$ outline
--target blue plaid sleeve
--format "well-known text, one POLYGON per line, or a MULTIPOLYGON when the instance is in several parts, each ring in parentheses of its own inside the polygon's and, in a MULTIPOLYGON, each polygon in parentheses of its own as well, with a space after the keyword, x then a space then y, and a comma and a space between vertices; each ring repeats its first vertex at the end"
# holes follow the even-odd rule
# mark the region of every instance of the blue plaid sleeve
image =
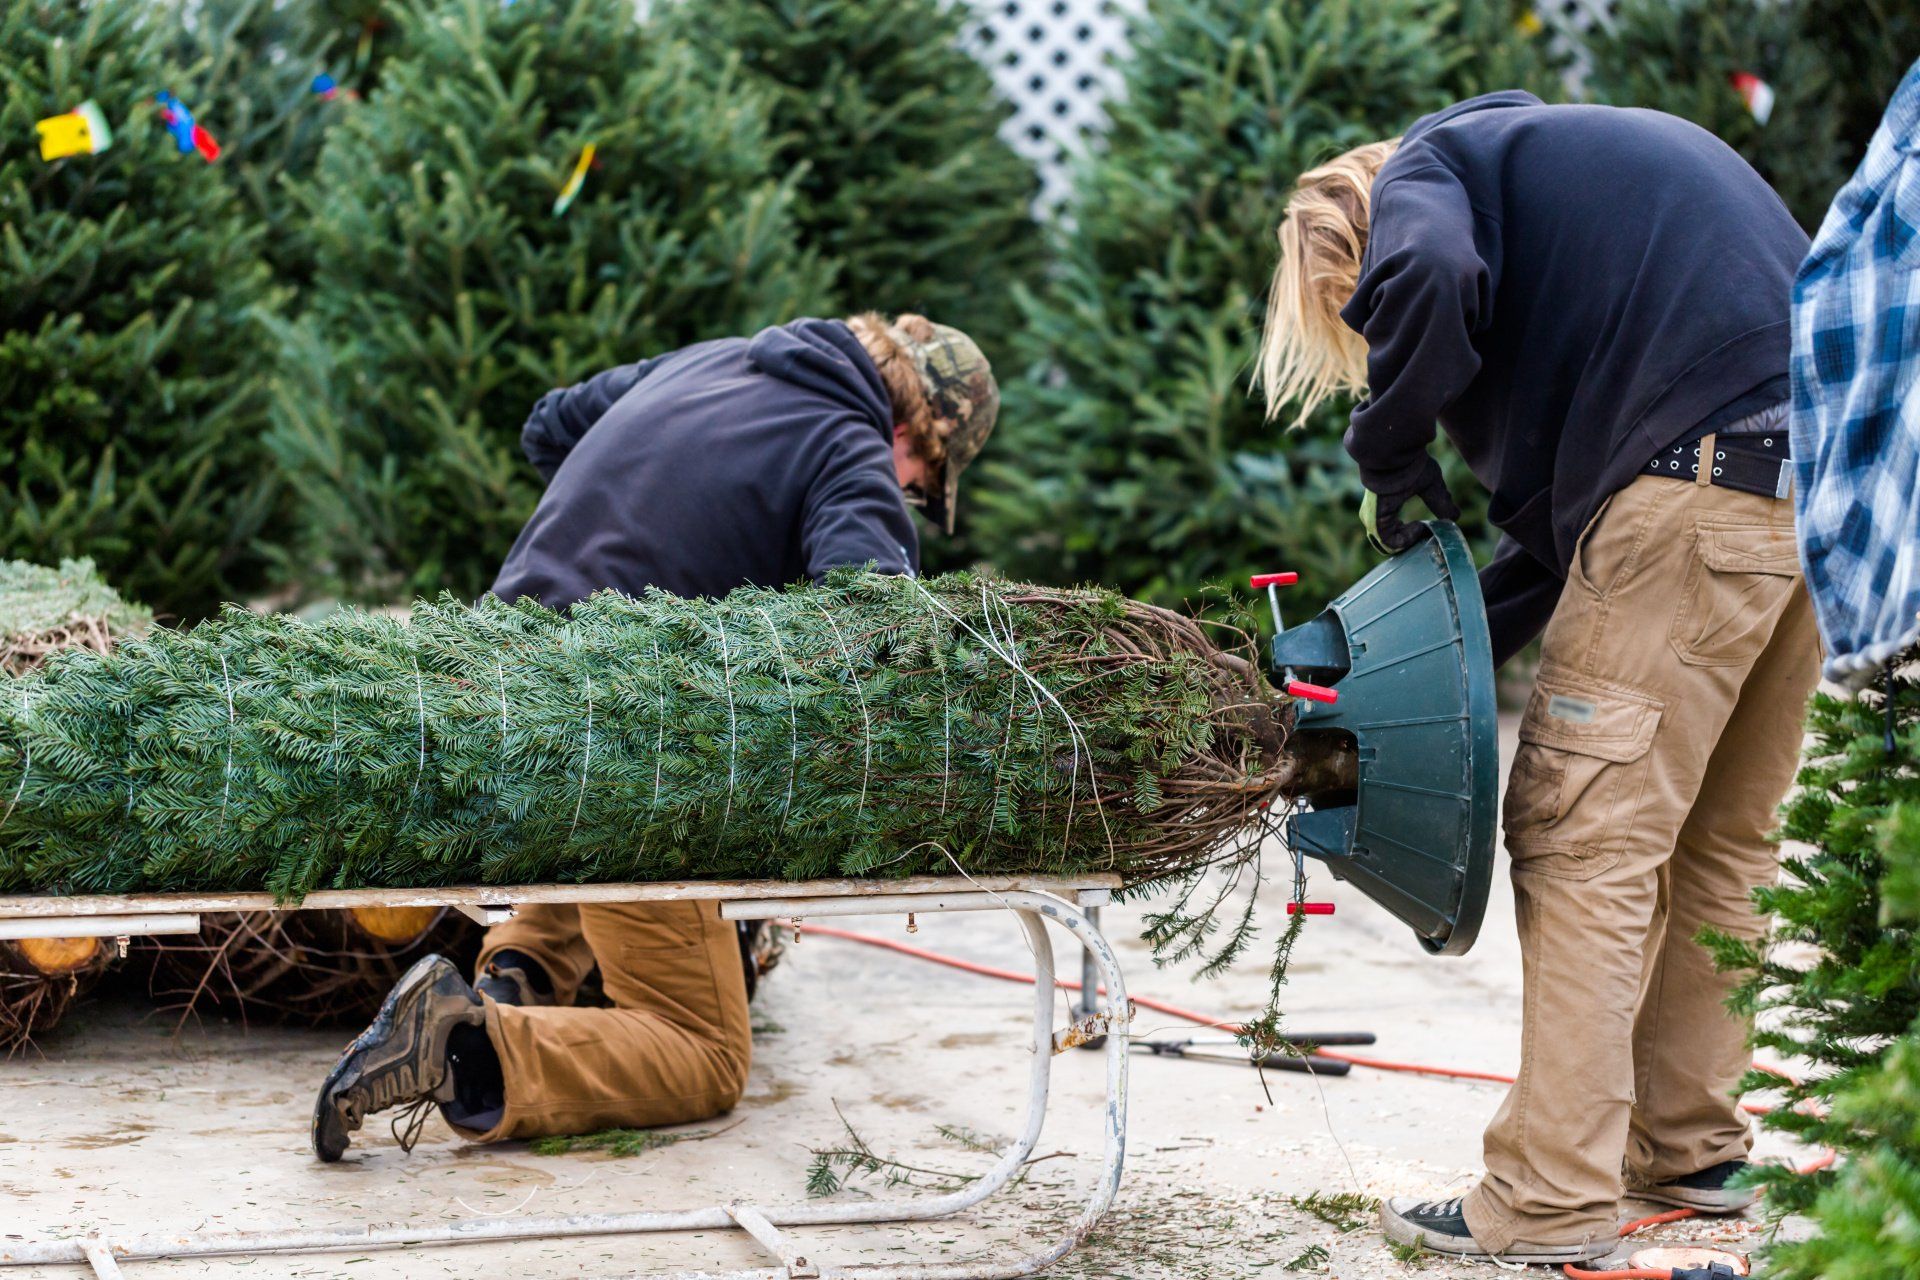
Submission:
POLYGON ((1792 415, 1796 515, 1805 574, 1828 652, 1827 676, 1847 683, 1864 684, 1889 659, 1920 640, 1920 233, 1920 62, 1904 77, 1856 173, 1835 199, 1796 278, 1793 294, 1792 415))

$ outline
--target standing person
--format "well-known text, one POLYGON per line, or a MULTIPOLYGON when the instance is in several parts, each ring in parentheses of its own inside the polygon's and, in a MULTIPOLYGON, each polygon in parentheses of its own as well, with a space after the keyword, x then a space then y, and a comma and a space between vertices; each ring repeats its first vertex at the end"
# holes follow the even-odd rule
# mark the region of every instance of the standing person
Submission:
POLYGON ((1796 765, 1804 703, 1819 670, 1817 637, 1794 543, 1787 433, 1789 288, 1808 240, 1760 177, 1712 134, 1661 112, 1546 104, 1522 91, 1475 97, 1417 122, 1402 138, 1361 147, 1303 175, 1285 213, 1260 370, 1273 413, 1292 402, 1302 417, 1336 391, 1364 392, 1344 439, 1365 487, 1367 532, 1396 552, 1427 534, 1399 513, 1416 496, 1438 517, 1458 515, 1429 446, 1438 423, 1491 496, 1489 518, 1505 535, 1481 577, 1497 663, 1545 631, 1539 676, 1525 711, 1503 812, 1524 968, 1522 1070, 1485 1136, 1486 1176, 1462 1198, 1383 1206, 1387 1237, 1452 1254, 1539 1263, 1582 1262, 1613 1250, 1622 1193, 1710 1212, 1739 1212, 1753 1196, 1729 1182, 1744 1166, 1752 1138, 1734 1092, 1749 1059, 1746 1024, 1722 1005, 1731 985, 1695 938, 1703 927, 1754 938, 1763 930, 1749 895, 1778 872, 1767 834, 1796 765))
MULTIPOLYGON (((916 315, 865 315, 842 322, 802 319, 746 337, 713 341, 612 370, 540 400, 523 430, 523 449, 549 485, 494 582, 493 594, 564 609, 600 589, 717 597, 743 585, 780 586, 851 565, 899 575, 918 571, 918 544, 909 505, 950 535, 960 475, 983 445, 997 417, 998 391, 985 357, 966 335, 916 315)), ((406 974, 327 1078, 316 1104, 312 1143, 320 1160, 338 1161, 367 1115, 403 1104, 415 1110, 402 1144, 408 1146, 434 1104, 460 1135, 481 1142, 699 1121, 732 1108, 745 1086, 751 1052, 743 946, 715 902, 531 906, 487 933, 476 989, 444 958, 427 957, 406 974), (597 964, 611 1008, 573 1007, 580 984, 597 964)))

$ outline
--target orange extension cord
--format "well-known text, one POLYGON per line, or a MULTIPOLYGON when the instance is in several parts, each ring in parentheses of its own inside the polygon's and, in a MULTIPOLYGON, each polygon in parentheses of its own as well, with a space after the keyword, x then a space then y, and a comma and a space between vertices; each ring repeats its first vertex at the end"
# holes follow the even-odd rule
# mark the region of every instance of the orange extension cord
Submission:
MULTIPOLYGON (((1036 983, 1034 975, 974 962, 880 936, 829 926, 790 920, 783 922, 798 934, 814 934, 867 945, 980 976, 1028 985, 1036 983)), ((1389 1060, 1344 1053, 1329 1047, 1315 1046, 1316 1055, 1376 1070, 1507 1084, 1513 1083, 1513 1077, 1504 1074, 1389 1060)), ((1671 1270, 1639 1268, 1592 1272, 1567 1263, 1562 1270, 1569 1280, 1671 1280, 1671 1270)), ((1237 1024, 1148 997, 1133 996, 1132 1004, 1205 1026, 1236 1032, 1237 1024)), ((1644 1229, 1697 1217, 1698 1210, 1681 1208, 1625 1223, 1618 1234, 1624 1238, 1644 1229)), ((1800 1172, 1808 1174, 1833 1164, 1836 1155, 1828 1150, 1801 1167, 1800 1172)), ((1057 987, 1078 992, 1083 986, 1078 981, 1056 978, 1057 987)), ((1794 1078, 1775 1068, 1757 1063, 1756 1068, 1790 1082, 1794 1078)), ((1753 1114, 1764 1114, 1771 1109, 1747 1102, 1743 1108, 1753 1114)))

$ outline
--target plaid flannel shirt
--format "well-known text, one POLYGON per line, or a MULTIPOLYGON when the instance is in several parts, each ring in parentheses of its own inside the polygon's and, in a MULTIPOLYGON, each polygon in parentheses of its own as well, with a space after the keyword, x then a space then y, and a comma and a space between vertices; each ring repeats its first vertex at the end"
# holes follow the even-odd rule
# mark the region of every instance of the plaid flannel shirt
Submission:
POLYGON ((1884 663, 1920 638, 1920 62, 1904 76, 1858 170, 1836 197, 1795 280, 1792 315, 1792 436, 1796 513, 1803 566, 1828 654, 1826 676, 1856 687, 1866 684, 1884 663))

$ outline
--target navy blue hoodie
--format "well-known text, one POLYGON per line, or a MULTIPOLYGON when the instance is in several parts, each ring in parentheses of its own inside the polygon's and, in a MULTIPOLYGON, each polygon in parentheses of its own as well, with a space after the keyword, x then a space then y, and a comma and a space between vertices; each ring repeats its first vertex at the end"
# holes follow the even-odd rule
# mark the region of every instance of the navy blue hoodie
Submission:
POLYGON ((1367 339, 1370 396, 1354 411, 1345 442, 1367 487, 1381 493, 1401 487, 1422 468, 1437 420, 1491 494, 1490 519, 1507 536, 1482 577, 1497 661, 1509 657, 1545 628, 1579 538, 1606 498, 1631 481, 1657 452, 1787 396, 1789 288, 1809 242, 1776 195, 1736 153, 1704 129, 1661 112, 1594 106, 1547 106, 1525 92, 1507 91, 1468 100, 1416 122, 1373 184, 1369 238, 1357 287, 1341 318, 1367 339))
POLYGON ((718 597, 741 585, 781 586, 823 576, 830 568, 874 564, 881 573, 917 572, 918 539, 893 467, 891 403, 877 371, 846 323, 803 318, 753 336, 706 342, 607 372, 541 398, 522 432, 523 450, 549 484, 491 588, 505 600, 528 597, 562 609, 603 588, 637 595, 651 585, 685 597, 718 597))

